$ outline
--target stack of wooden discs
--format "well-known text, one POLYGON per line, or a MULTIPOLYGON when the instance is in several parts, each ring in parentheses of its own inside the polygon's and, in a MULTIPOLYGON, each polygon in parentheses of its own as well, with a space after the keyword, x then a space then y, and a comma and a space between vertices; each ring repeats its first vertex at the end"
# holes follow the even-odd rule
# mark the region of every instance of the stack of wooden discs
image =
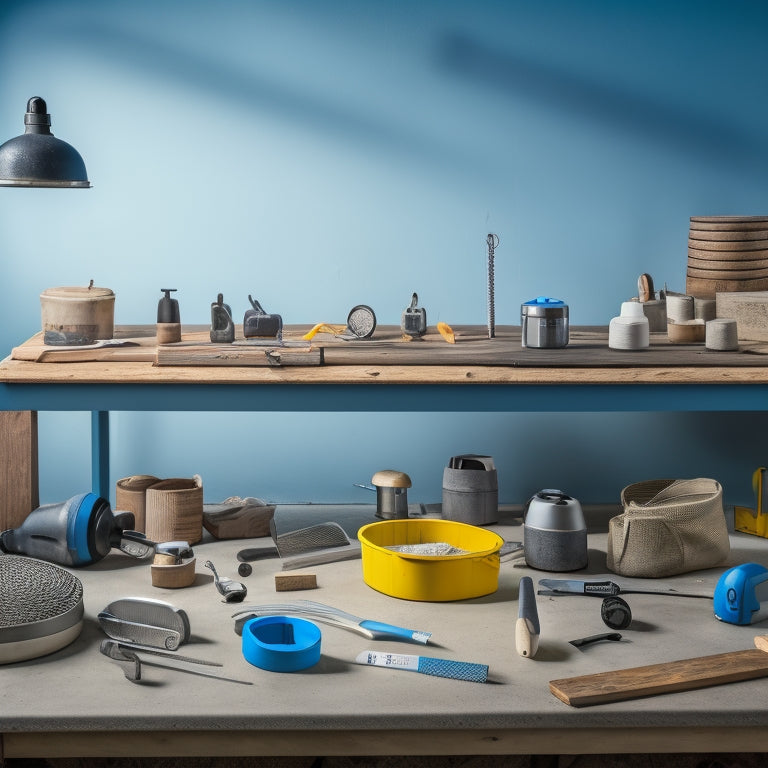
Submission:
POLYGON ((689 230, 686 293, 699 298, 714 298, 717 292, 740 292, 768 290, 768 216, 751 216, 745 217, 724 216, 720 217, 691 217, 689 230))

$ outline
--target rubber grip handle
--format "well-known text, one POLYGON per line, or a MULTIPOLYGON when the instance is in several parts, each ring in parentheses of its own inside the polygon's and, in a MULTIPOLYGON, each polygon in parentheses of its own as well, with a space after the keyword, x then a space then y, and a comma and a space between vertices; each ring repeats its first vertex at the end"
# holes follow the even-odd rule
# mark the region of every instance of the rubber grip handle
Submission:
POLYGON ((427 657, 419 657, 418 666, 418 672, 429 675, 475 682, 487 682, 488 665, 427 657))
POLYGON ((609 581, 597 581, 593 582, 584 582, 584 594, 602 597, 616 595, 620 593, 620 587, 616 583, 609 581))

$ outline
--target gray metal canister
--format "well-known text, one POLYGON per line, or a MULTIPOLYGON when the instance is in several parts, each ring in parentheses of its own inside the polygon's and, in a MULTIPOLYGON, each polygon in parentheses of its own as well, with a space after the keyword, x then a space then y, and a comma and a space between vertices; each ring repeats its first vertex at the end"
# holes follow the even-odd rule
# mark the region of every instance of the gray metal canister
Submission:
POLYGON ((541 296, 522 304, 521 309, 521 339, 523 348, 561 348, 566 347, 569 341, 569 306, 560 300, 541 296))
POLYGON ((453 456, 444 470, 442 500, 442 517, 446 519, 476 525, 488 525, 498 521, 498 484, 497 471, 490 456, 471 454, 453 456))
POLYGON ((533 496, 528 503, 524 518, 523 534, 526 564, 530 567, 542 570, 563 572, 580 570, 588 566, 588 553, 587 528, 583 512, 579 501, 559 490, 553 489, 543 489, 533 496))

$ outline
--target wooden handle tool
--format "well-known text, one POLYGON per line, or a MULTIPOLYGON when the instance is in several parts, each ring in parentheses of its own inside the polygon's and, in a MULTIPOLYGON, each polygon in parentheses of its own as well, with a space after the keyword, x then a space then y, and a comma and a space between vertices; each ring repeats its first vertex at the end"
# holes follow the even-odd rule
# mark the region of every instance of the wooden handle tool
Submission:
POLYGON ((753 679, 768 677, 768 635, 754 637, 755 649, 724 653, 713 655, 550 681, 550 691, 569 706, 580 707, 626 700, 667 693, 684 691, 753 679))
POLYGON ((647 273, 642 273, 638 279, 638 297, 639 301, 644 302, 650 301, 655 298, 655 294, 653 281, 651 275, 647 273))
POLYGON ((540 633, 540 629, 534 587, 531 577, 523 576, 520 581, 519 588, 519 610, 515 630, 516 649, 519 655, 530 658, 534 657, 538 649, 540 633))

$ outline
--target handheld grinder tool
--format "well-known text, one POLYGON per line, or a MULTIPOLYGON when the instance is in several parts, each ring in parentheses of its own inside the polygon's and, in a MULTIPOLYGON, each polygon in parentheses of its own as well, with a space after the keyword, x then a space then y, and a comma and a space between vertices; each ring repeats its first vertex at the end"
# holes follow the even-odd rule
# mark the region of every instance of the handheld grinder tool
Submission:
POLYGON ((69 499, 65 502, 43 505, 32 511, 19 528, 4 531, 0 535, 0 551, 7 553, 22 554, 65 566, 81 566, 88 565, 103 559, 114 547, 136 558, 145 558, 153 554, 156 545, 139 532, 130 530, 136 523, 132 512, 113 512, 107 500, 93 493, 83 493, 69 499))

